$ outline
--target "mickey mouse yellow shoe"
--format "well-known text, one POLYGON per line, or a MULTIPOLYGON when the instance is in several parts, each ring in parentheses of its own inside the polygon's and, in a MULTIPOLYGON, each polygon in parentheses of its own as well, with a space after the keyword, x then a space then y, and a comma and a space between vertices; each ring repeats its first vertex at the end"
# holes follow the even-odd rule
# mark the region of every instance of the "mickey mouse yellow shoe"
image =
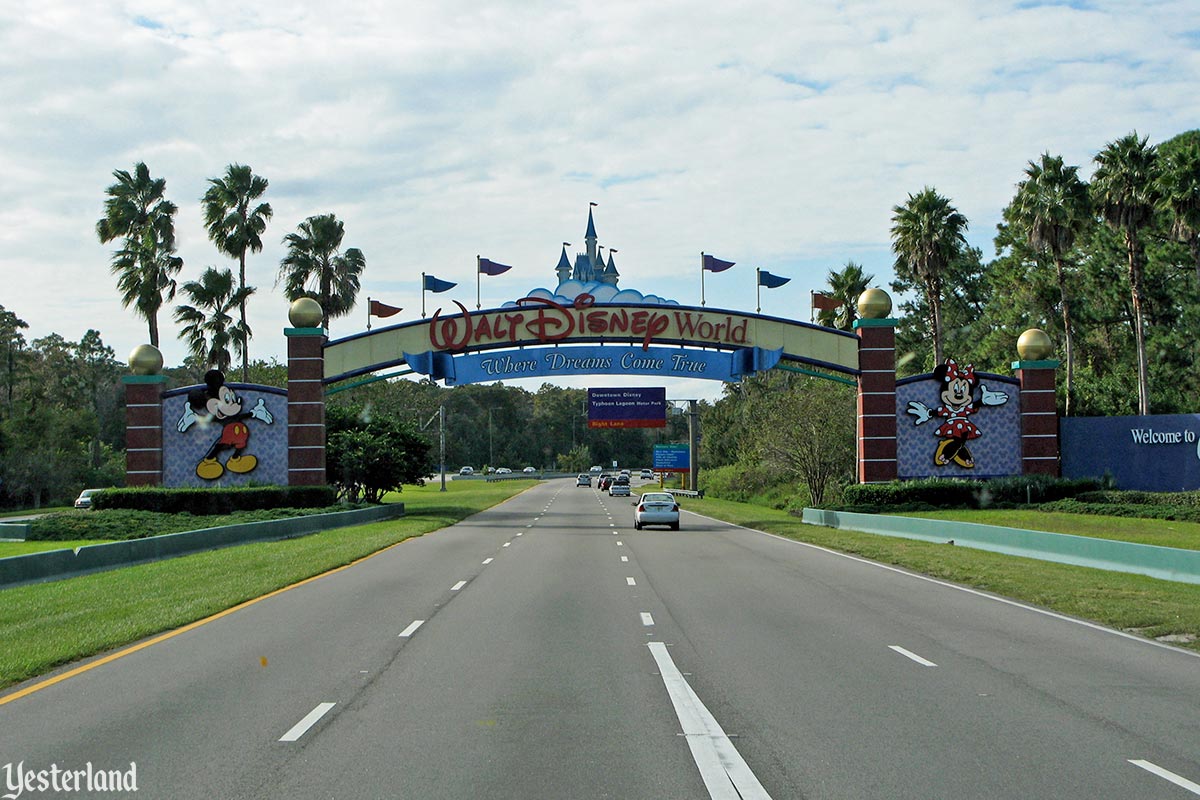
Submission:
POLYGON ((214 480, 220 477, 226 469, 216 459, 212 458, 206 458, 199 463, 196 469, 197 476, 205 480, 214 480))
POLYGON ((241 474, 247 473, 253 470, 257 464, 257 458, 252 455, 245 455, 243 456, 235 456, 228 459, 226 466, 231 472, 241 474))

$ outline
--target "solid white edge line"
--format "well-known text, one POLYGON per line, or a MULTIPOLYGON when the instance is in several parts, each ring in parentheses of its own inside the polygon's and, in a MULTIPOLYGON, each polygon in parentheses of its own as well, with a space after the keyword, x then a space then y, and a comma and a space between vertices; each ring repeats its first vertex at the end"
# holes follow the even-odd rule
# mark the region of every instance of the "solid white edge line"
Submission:
POLYGON ((404 631, 400 633, 398 638, 407 638, 412 636, 423 624, 426 620, 414 620, 404 631))
POLYGON ((1104 626, 1098 623, 1071 617, 1057 612, 1032 606, 1018 601, 955 584, 900 568, 827 548, 822 546, 787 538, 780 535, 743 526, 703 515, 693 511, 685 512, 729 527, 753 532, 791 544, 821 551, 839 557, 882 569, 901 575, 970 594, 982 598, 1117 636, 1128 640, 1200 659, 1200 652, 1187 650, 1104 626))
POLYGON ((641 612, 640 617, 641 615, 642 624, 645 626, 653 626, 654 622, 653 618, 651 614, 647 612, 641 612))
POLYGON ((651 641, 648 645, 653 656, 700 774, 712 800, 771 800, 769 795, 737 751, 719 724, 694 692, 674 663, 664 643, 651 641))
POLYGON ((324 702, 319 704, 302 719, 284 734, 278 741, 285 742, 293 742, 299 739, 313 726, 331 709, 336 705, 332 702, 324 702))
POLYGON ((451 589, 451 591, 459 591, 465 586, 467 582, 463 580, 456 583, 451 589))
POLYGON ((938 665, 898 645, 888 645, 888 648, 923 666, 931 667, 935 667, 938 665))
POLYGON ((1186 779, 1170 771, 1156 765, 1149 761, 1129 759, 1129 763, 1139 767, 1151 773, 1195 794, 1200 795, 1200 785, 1186 779))

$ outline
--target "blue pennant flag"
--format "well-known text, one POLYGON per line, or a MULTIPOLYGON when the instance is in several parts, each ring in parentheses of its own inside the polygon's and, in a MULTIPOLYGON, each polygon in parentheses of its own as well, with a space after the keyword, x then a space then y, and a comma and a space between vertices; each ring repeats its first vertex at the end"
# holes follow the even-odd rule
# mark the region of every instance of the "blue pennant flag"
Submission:
POLYGON ((702 254, 702 269, 714 272, 721 272, 726 270, 733 266, 736 262, 722 260, 708 254, 702 254))
POLYGON ((494 262, 486 258, 478 258, 478 271, 483 274, 494 276, 502 274, 513 268, 509 265, 505 265, 494 262))
POLYGON ((425 275, 424 280, 423 289, 436 293, 444 292, 456 287, 458 283, 441 280, 431 275, 425 275))
POLYGON ((758 285, 769 288, 778 288, 789 282, 790 278, 773 275, 766 270, 760 270, 758 277, 758 285))

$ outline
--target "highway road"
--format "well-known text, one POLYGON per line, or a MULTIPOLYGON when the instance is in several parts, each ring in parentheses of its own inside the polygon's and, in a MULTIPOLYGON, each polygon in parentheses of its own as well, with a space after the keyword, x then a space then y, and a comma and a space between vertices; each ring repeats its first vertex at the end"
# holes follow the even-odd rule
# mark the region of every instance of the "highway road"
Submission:
POLYGON ((889 798, 1184 798, 1200 796, 1200 659, 1196 655, 917 575, 685 513, 681 531, 632 529, 632 502, 561 480, 547 482, 479 515, 0 705, 0 766, 4 797, 115 797, 120 793, 13 791, 15 777, 59 770, 136 770, 137 798, 193 798, 647 798, 889 798))

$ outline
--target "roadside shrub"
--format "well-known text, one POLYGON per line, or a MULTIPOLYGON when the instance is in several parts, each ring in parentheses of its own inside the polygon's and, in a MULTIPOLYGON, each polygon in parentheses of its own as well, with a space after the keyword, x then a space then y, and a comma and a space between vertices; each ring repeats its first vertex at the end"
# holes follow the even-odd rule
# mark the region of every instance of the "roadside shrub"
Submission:
POLYGON ((1081 499, 1066 499, 1040 505, 1041 510, 1071 513, 1134 518, 1143 518, 1175 521, 1200 522, 1200 506, 1187 505, 1105 502, 1086 502, 1081 499))
POLYGON ((213 516, 199 516, 184 512, 159 512, 122 509, 88 511, 70 511, 48 514, 30 521, 31 528, 27 538, 31 541, 128 540, 205 528, 342 511, 349 509, 345 504, 320 508, 284 508, 251 510, 213 516))
POLYGON ((929 510, 939 508, 971 508, 1008 507, 1049 502, 1097 490, 1101 483, 1092 479, 1069 480, 1043 476, 1016 476, 983 481, 938 478, 875 484, 859 484, 846 487, 842 493, 842 509, 847 510, 881 509, 894 510, 929 510))
POLYGON ((164 513, 187 513, 202 516, 260 509, 295 508, 321 508, 334 505, 338 499, 336 489, 329 486, 264 486, 210 489, 206 488, 178 488, 144 487, 106 490, 94 497, 93 507, 98 510, 123 509, 164 513))
POLYGON ((1127 490, 1103 490, 1083 492, 1075 497, 1082 503, 1164 506, 1200 508, 1200 492, 1195 491, 1183 492, 1154 492, 1127 490))

